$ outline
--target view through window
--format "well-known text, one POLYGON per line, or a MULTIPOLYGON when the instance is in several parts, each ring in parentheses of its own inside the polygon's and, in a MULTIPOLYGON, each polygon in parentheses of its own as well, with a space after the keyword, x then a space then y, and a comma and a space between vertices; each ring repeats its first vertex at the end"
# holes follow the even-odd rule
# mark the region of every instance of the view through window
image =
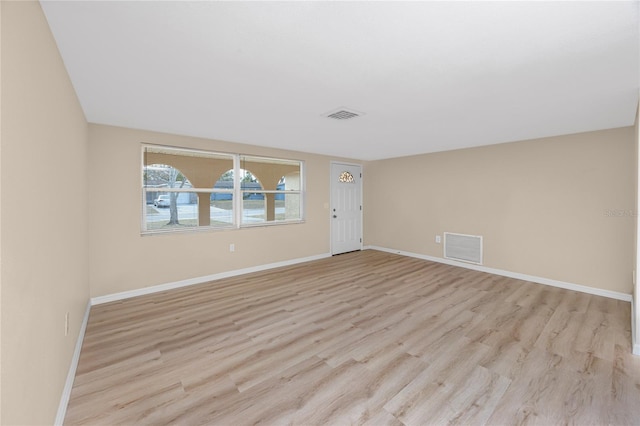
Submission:
POLYGON ((192 229, 227 228, 297 222, 303 221, 303 162, 296 160, 280 159, 201 151, 155 146, 144 146, 142 174, 143 209, 142 232, 147 233, 179 231, 192 229))

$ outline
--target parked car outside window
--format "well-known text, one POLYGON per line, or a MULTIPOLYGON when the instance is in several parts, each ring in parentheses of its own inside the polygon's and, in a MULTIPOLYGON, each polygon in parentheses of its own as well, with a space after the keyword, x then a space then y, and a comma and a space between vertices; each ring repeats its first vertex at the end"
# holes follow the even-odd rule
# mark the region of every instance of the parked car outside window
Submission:
POLYGON ((154 206, 157 207, 169 207, 170 205, 170 197, 167 195, 162 195, 158 196, 154 201, 154 206))

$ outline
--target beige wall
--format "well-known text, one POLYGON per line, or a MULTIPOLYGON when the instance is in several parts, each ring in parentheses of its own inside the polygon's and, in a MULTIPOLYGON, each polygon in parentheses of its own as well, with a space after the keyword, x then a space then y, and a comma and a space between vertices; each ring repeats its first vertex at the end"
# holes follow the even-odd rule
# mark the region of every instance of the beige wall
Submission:
POLYGON ((38 2, 3 2, 1 6, 2 53, 1 76, 2 129, 1 186, 2 199, 1 222, 2 269, 1 346, 2 424, 51 424, 55 417, 88 299, 88 247, 87 124, 40 6, 38 2), (65 312, 70 312, 71 327, 69 335, 64 337, 65 312))
POLYGON ((624 128, 417 156, 369 162, 365 166, 365 243, 437 257, 443 257, 443 247, 433 240, 445 231, 484 236, 484 265, 493 268, 631 294, 633 264, 634 198, 635 165, 633 127, 624 128), (620 217, 606 216, 609 209, 620 217))
POLYGON ((257 147, 239 144, 91 124, 89 129, 91 182, 90 205, 90 276, 91 296, 95 297, 260 265, 330 253, 329 216, 328 212, 330 157, 257 147), (305 223, 241 229, 140 236, 141 190, 140 183, 142 143, 158 144, 226 152, 305 160, 307 197, 305 223), (228 251, 231 243, 235 244, 235 252, 228 251))
MULTIPOLYGON (((2 269, 1 265, 2 253, 1 249, 2 245, 2 239, 0 238, 0 424, 2 417, 2 382, 1 378, 2 364, 2 322, 2 269)), ((1 156, 2 146, 2 85, 2 68, 0 65, 0 236, 2 235, 2 213, 1 180, 2 160, 1 156)), ((2 8, 0 4, 0 50, 1 52, 2 40, 2 8)))
POLYGON ((634 157, 635 163, 635 186, 634 190, 635 200, 635 223, 634 258, 635 264, 634 268, 636 277, 633 289, 633 302, 634 308, 632 311, 635 316, 632 320, 632 330, 634 334, 631 339, 634 345, 634 353, 640 356, 640 288, 638 275, 640 272, 640 250, 639 246, 640 240, 639 232, 640 228, 638 223, 640 210, 640 195, 638 191, 640 187, 640 102, 636 112, 634 131, 634 143, 635 153, 634 157))
MULTIPOLYGON (((52 424, 89 296, 98 296, 280 261, 328 253, 330 249, 328 211, 330 158, 215 141, 87 124, 38 2, 0 2, 1 83, 0 240, 1 251, 0 349, 0 424, 52 424), (302 224, 222 231, 150 236, 140 236, 140 142, 306 160, 307 176, 306 222, 302 224), (64 316, 70 312, 70 336, 64 337, 64 316), (229 252, 229 243, 235 243, 236 252, 229 252)), ((365 167, 365 243, 441 257, 443 248, 432 241, 445 230, 485 235, 485 262, 487 266, 622 292, 630 292, 634 219, 629 216, 607 217, 604 210, 631 211, 634 207, 634 144, 638 142, 638 127, 591 133, 369 163, 365 167)))

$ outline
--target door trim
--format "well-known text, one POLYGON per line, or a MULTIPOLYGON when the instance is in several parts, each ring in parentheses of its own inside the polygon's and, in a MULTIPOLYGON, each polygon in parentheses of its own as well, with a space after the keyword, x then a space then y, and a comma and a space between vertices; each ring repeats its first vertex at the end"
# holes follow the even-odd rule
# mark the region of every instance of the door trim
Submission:
POLYGON ((330 251, 331 255, 335 255, 334 251, 333 230, 332 210, 333 208, 333 188, 334 182, 332 174, 333 166, 337 164, 342 165, 359 167, 361 176, 359 181, 360 191, 360 203, 361 207, 360 214, 360 246, 359 250, 362 251, 364 246, 364 222, 363 218, 364 206, 363 182, 364 178, 363 165, 359 163, 353 163, 341 161, 330 161, 329 168, 329 182, 330 186, 328 219, 330 222, 330 251))

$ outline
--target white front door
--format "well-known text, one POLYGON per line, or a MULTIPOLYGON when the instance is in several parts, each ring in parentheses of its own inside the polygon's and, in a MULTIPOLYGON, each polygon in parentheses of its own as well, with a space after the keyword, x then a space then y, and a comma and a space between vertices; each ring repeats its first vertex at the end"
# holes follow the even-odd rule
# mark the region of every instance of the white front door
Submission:
POLYGON ((357 165, 338 163, 331 163, 331 231, 332 235, 331 242, 331 250, 333 255, 362 249, 362 204, 361 200, 362 188, 362 181, 361 166, 357 165))

